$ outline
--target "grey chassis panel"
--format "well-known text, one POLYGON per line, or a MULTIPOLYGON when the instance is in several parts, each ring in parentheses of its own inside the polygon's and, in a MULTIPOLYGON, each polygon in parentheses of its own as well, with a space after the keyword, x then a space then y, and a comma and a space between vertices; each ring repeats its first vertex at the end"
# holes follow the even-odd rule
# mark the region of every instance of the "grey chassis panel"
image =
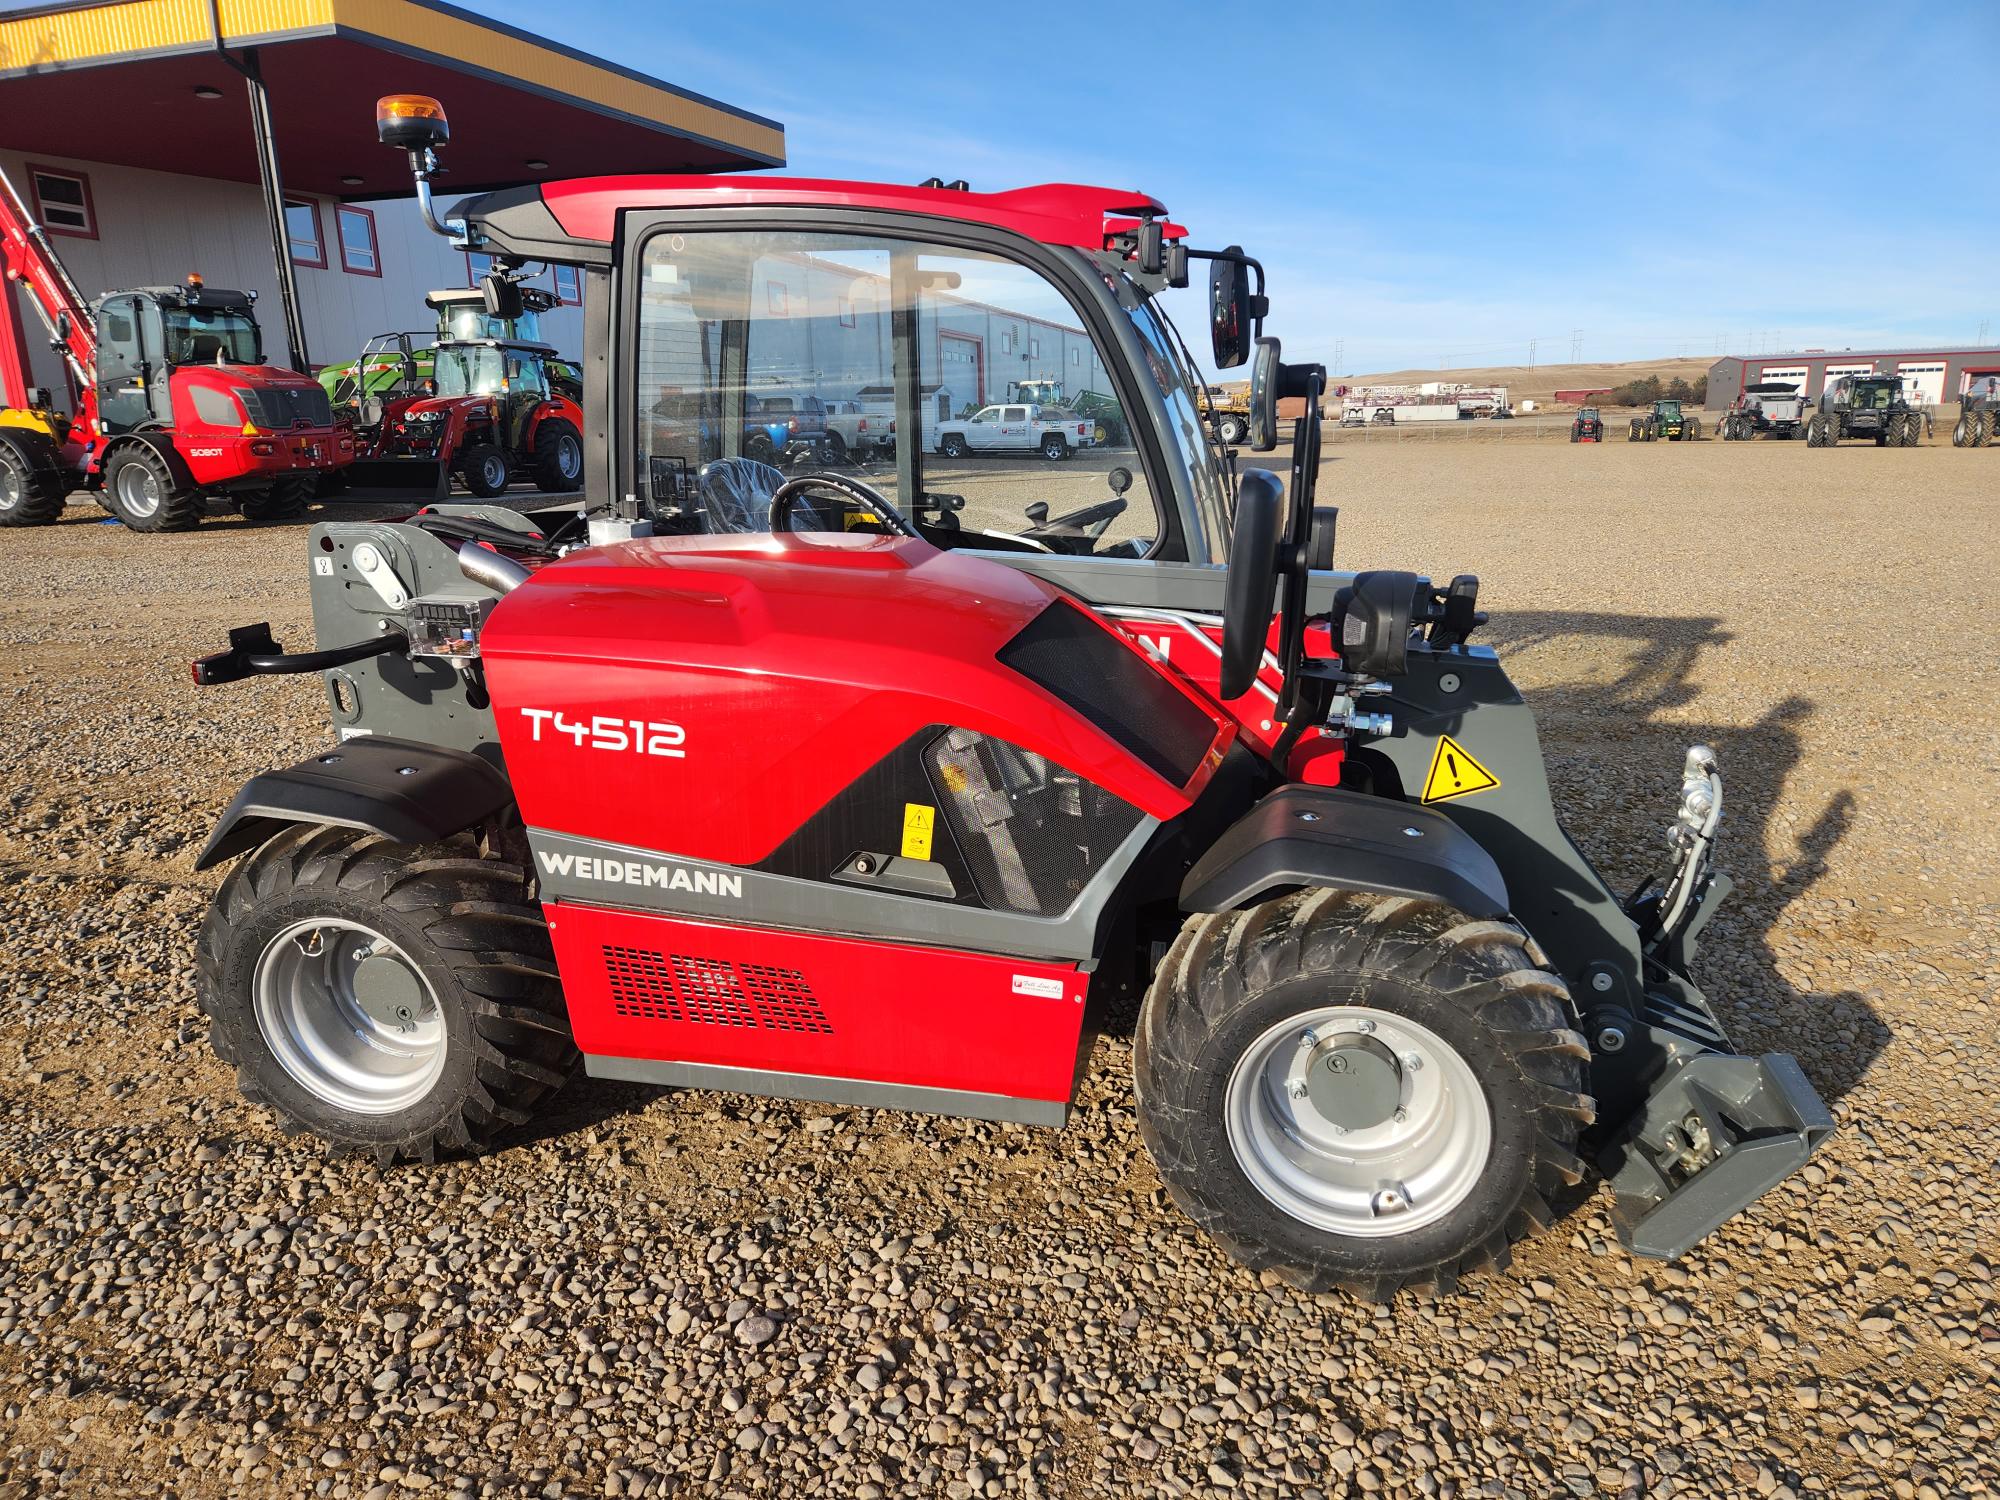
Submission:
POLYGON ((586 1054, 584 1061, 587 1075, 598 1078, 865 1107, 891 1108, 917 1112, 1060 1128, 1067 1123, 1068 1102, 1014 1098, 1010 1096, 824 1076, 586 1054))
POLYGON ((909 896, 883 890, 812 881, 530 828, 528 833, 543 901, 568 901, 684 917, 720 919, 751 925, 930 944, 971 951, 1087 963, 1096 956, 1100 930, 1109 904, 1160 823, 1144 818, 1094 875, 1067 912, 1054 918, 1031 917, 909 896), (587 878, 578 873, 577 858, 605 863, 661 870, 651 883, 587 878), (665 883, 676 870, 687 874, 676 889, 665 883))
MULTIPOLYGON (((1226 565, 1082 557, 1035 553, 981 552, 980 556, 1047 580, 1093 605, 1133 607, 1215 615, 1223 614, 1226 565)), ((1352 581, 1352 573, 1315 571, 1308 576, 1308 610, 1319 615, 1332 609, 1336 591, 1352 581)))
MULTIPOLYGON (((406 624, 405 612, 392 609, 354 564, 354 551, 365 542, 374 546, 412 598, 441 593, 468 597, 492 594, 464 576, 453 548, 415 527, 387 522, 340 521, 315 524, 308 533, 307 566, 316 638, 321 650, 348 644, 406 624)), ((369 734, 407 738, 473 752, 504 770, 493 713, 468 690, 468 679, 444 660, 390 655, 351 664, 325 673, 330 721, 341 740, 369 734), (333 689, 341 682, 352 708, 343 712, 333 689)), ((438 509, 498 521, 497 508, 447 505, 438 509)))

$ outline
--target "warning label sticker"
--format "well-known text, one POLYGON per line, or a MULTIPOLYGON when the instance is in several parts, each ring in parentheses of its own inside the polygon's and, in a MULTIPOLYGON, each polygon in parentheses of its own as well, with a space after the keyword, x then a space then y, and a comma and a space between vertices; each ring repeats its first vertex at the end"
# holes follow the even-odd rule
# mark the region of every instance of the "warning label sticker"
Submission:
POLYGON ((1422 791, 1421 803, 1429 804, 1451 800, 1497 788, 1501 785, 1500 779, 1450 736, 1441 736, 1437 744, 1422 791))
POLYGON ((932 805, 905 803, 900 855, 907 859, 927 860, 931 858, 936 809, 932 805))

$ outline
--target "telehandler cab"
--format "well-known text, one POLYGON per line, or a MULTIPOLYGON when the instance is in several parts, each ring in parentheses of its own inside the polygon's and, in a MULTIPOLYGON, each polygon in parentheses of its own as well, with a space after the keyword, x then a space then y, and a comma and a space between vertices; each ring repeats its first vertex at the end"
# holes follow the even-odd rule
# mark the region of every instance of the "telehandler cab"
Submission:
MULTIPOLYGON (((587 277, 586 499, 529 513, 469 504, 312 528, 306 554, 318 649, 288 656, 260 624, 193 666, 198 683, 293 671, 324 674, 337 741, 302 764, 251 779, 225 811, 198 865, 232 863, 198 940, 199 989, 217 1051, 280 1120, 388 1162, 496 1145, 582 1065, 595 1076, 1060 1126, 1100 1007, 1141 989, 1134 1081, 1141 1134, 1176 1202, 1237 1259, 1308 1289, 1341 1285, 1376 1299, 1506 1261, 1510 1241, 1545 1225, 1595 1154, 1633 1252, 1673 1258, 1804 1163, 1833 1121, 1791 1057, 1736 1055, 1691 974, 1698 934, 1730 886, 1710 862, 1722 804, 1715 756, 1698 746, 1673 773, 1668 869, 1622 902, 1562 832, 1529 713, 1479 629, 1477 579, 1333 571, 1335 512, 1316 506, 1323 374, 1263 336, 1263 269, 1237 249, 1200 252, 1146 195, 1063 184, 997 192, 805 180, 658 176, 556 182, 462 201, 437 227, 487 255, 577 263, 587 277), (897 444, 894 472, 781 474, 739 453, 747 371, 809 378, 876 349, 908 433, 940 363, 938 316, 976 300, 1085 331, 1134 425, 1128 461, 1094 479, 1077 465, 931 473, 920 443, 897 444), (1253 362, 1252 448, 1275 449, 1279 398, 1303 397, 1288 477, 1235 467, 1204 430, 1195 367, 1159 304, 1206 259, 1215 366, 1253 362), (1109 481, 1117 494, 1060 549, 1003 516, 1020 496, 1109 481), (662 389, 685 399, 688 421, 648 420, 662 389)), ((445 117, 433 100, 384 101, 382 138, 411 151, 424 213, 445 117)))

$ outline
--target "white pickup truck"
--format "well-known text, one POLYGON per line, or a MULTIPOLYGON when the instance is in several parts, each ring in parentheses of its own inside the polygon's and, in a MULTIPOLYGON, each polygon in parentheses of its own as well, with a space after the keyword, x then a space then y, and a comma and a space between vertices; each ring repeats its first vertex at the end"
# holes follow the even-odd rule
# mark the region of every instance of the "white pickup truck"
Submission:
POLYGON ((988 405, 967 418, 949 420, 938 425, 938 451, 949 457, 963 457, 973 453, 1001 453, 1036 454, 1048 460, 1062 460, 1090 443, 1094 424, 1072 412, 1030 404, 988 405))

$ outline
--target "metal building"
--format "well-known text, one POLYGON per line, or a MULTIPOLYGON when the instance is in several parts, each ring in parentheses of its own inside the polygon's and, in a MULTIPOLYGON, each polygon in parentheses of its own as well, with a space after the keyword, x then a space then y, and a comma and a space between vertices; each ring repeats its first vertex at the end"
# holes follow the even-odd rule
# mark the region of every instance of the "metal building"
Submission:
POLYGON ((1711 410, 1728 410, 1748 384, 1786 382, 1798 383, 1804 396, 1818 399, 1828 384, 1847 374, 1890 374, 1904 377, 1906 394, 1912 405, 1938 407, 1956 403, 1971 382, 2000 375, 2000 347, 1964 348, 1919 346, 1890 350, 1814 350, 1756 356, 1729 356, 1716 360, 1709 369, 1705 406, 1711 410))

